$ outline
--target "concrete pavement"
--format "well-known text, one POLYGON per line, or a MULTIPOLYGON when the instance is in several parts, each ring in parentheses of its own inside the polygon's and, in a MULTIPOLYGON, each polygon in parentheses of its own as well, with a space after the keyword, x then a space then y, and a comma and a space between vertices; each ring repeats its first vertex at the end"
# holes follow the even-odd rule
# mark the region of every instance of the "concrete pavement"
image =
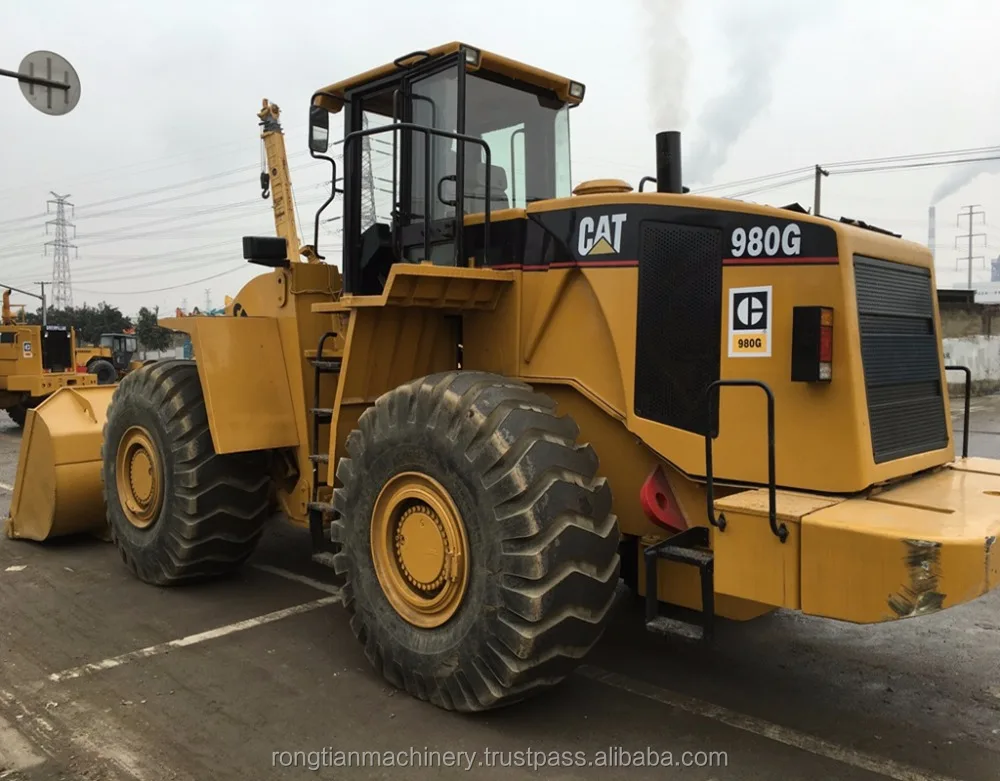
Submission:
MULTIPOLYGON (((996 594, 945 613, 889 625, 854 627, 782 611, 747 624, 723 623, 712 651, 652 637, 643 630, 640 608, 624 593, 613 624, 585 667, 557 690, 520 706, 474 717, 449 714, 393 691, 373 673, 350 632, 331 571, 309 563, 307 535, 275 522, 246 570, 223 582, 172 590, 149 587, 130 577, 110 544, 75 540, 42 545, 0 539, 0 779, 116 781, 330 778, 690 779, 880 779, 993 781, 1000 767, 1000 597, 996 594), (666 755, 701 766, 663 768, 666 755)), ((1000 456, 1000 398, 973 400, 971 454, 1000 456)), ((0 421, 0 510, 6 513, 16 466, 18 431, 0 421)))

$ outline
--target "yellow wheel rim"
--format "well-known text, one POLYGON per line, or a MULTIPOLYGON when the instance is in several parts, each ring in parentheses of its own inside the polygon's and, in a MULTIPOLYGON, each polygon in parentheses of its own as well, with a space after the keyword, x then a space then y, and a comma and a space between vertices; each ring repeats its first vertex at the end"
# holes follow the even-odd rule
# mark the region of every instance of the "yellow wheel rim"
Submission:
POLYGON ((161 462, 155 445, 149 433, 143 427, 135 426, 128 429, 121 438, 116 457, 116 484, 120 504, 129 522, 138 528, 145 529, 154 523, 162 505, 163 481, 161 462))
POLYGON ((376 500, 372 515, 370 538, 372 555, 377 578, 386 597, 398 614, 409 623, 420 628, 433 628, 443 625, 455 614, 467 589, 469 573, 469 555, 465 527, 457 507, 445 488, 433 478, 415 471, 395 475, 383 488, 376 500))

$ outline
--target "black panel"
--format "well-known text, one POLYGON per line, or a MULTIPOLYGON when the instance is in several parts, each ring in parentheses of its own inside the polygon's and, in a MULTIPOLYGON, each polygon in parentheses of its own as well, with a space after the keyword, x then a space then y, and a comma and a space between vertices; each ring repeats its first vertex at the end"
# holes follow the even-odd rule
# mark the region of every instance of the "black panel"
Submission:
MULTIPOLYGON (((603 206, 582 206, 530 214, 529 219, 539 223, 558 240, 559 253, 554 262, 571 261, 605 263, 611 260, 637 259, 642 225, 649 220, 666 222, 722 231, 721 250, 725 263, 737 265, 766 265, 774 263, 815 263, 819 261, 837 263, 838 250, 835 230, 829 225, 798 221, 794 213, 784 216, 777 208, 774 215, 759 215, 730 211, 665 204, 633 203, 625 198, 603 206), (581 252, 580 232, 584 219, 596 221, 613 216, 619 217, 621 229, 619 252, 612 254, 587 255, 581 252), (759 255, 753 248, 759 243, 759 255)), ((542 261, 537 258, 525 258, 525 267, 542 261)))
POLYGON ((862 359, 864 369, 874 462, 880 463, 942 448, 948 445, 946 403, 943 392, 938 354, 938 340, 933 317, 933 292, 929 270, 856 255, 854 261, 862 359))
MULTIPOLYGON (((525 262, 524 258, 528 250, 528 233, 540 234, 535 237, 535 244, 540 244, 544 231, 540 226, 524 217, 495 221, 491 220, 490 229, 490 245, 488 253, 484 252, 484 242, 485 230, 483 222, 464 227, 464 244, 466 256, 474 258, 474 265, 494 267, 519 267, 525 262)), ((532 255, 537 256, 539 252, 537 248, 532 250, 532 255)))
POLYGON ((796 382, 820 382, 820 348, 822 328, 821 324, 823 308, 816 306, 798 307, 793 307, 792 341, 791 356, 791 381, 796 382))
MULTIPOLYGON (((667 425, 701 434, 708 430, 706 387, 720 377, 721 312, 722 308, 722 230, 688 226, 647 220, 641 224, 639 248, 639 280, 634 409, 637 415, 667 425)), ((716 415, 712 415, 711 427, 716 429, 716 415)))
POLYGON ((72 352, 72 334, 67 326, 46 326, 41 333, 42 341, 41 350, 43 368, 56 373, 75 371, 74 358, 72 352))
POLYGON ((245 259, 252 263, 269 267, 288 267, 289 263, 287 251, 287 242, 283 237, 267 236, 244 236, 242 240, 243 246, 243 255, 245 259))

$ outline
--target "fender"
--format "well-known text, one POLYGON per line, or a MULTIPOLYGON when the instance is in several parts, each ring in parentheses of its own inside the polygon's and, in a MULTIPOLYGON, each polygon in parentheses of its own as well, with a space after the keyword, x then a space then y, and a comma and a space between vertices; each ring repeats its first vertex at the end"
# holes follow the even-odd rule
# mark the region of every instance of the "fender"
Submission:
POLYGON ((300 446, 290 385, 282 350, 277 317, 241 316, 237 317, 203 317, 163 318, 159 322, 162 327, 189 334, 203 391, 214 448, 217 453, 231 453, 300 446))

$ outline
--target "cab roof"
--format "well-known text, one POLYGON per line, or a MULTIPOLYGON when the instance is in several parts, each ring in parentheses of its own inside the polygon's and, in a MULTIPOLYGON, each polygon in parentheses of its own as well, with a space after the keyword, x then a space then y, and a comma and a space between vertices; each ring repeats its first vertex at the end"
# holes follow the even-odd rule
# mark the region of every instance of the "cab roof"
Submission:
POLYGON ((450 42, 425 51, 411 52, 393 61, 322 88, 315 94, 313 102, 331 112, 339 112, 344 105, 346 92, 395 73, 415 66, 428 58, 441 58, 458 52, 463 49, 471 52, 465 66, 469 72, 482 70, 553 91, 560 100, 573 105, 583 102, 584 86, 568 78, 459 42, 450 42))

